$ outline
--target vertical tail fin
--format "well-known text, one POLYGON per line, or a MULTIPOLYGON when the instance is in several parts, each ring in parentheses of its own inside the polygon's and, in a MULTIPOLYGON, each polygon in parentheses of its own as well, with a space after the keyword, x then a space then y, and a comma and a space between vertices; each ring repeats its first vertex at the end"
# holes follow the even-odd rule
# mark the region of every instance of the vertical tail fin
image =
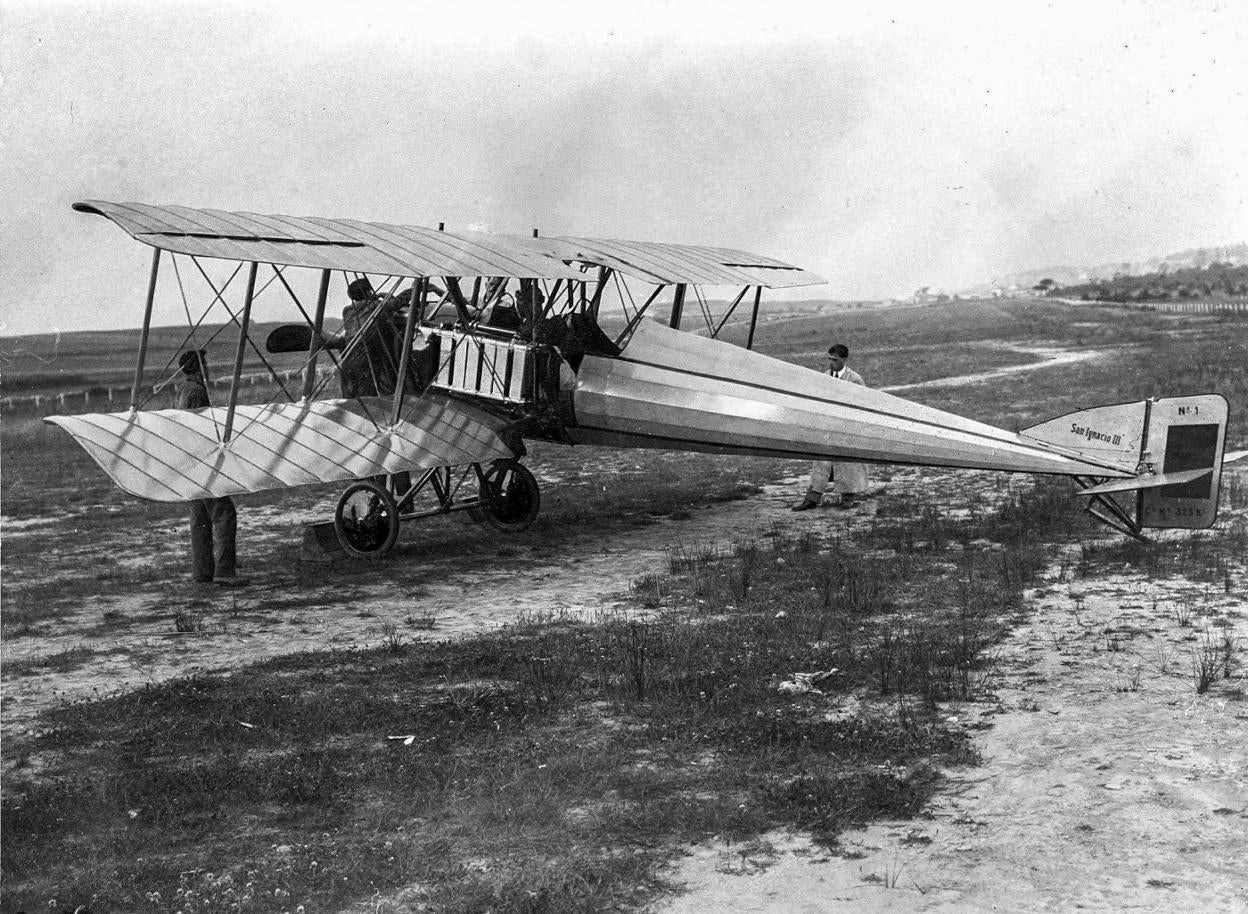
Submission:
POLYGON ((1217 393, 1103 406, 1068 414, 1022 431, 1021 435, 1084 454, 1118 462, 1124 471, 1122 477, 1099 483, 1079 477, 1083 495, 1089 497, 1088 511, 1110 526, 1137 537, 1143 528, 1205 529, 1216 520, 1228 414, 1227 400, 1217 393), (1135 463, 1134 477, 1126 469, 1135 463))
POLYGON ((1142 527, 1200 529, 1210 527, 1216 519, 1227 421, 1229 409, 1225 398, 1216 394, 1161 399, 1152 402, 1147 422, 1145 446, 1140 463, 1156 474, 1168 475, 1190 471, 1209 469, 1208 473, 1186 482, 1145 489, 1138 493, 1137 520, 1142 527))

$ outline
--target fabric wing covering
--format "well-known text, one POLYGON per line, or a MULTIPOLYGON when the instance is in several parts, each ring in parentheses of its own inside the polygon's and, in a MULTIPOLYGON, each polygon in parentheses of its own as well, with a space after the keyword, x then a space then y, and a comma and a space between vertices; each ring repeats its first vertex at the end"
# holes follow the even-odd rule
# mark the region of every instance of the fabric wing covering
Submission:
POLYGON ((751 286, 775 289, 822 284, 825 280, 814 273, 775 259, 739 250, 654 242, 565 237, 517 240, 522 243, 544 251, 563 260, 584 262, 612 268, 623 274, 657 285, 675 284, 751 286))
POLYGON ((384 473, 463 465, 516 456, 499 436, 506 422, 476 408, 435 393, 407 403, 399 423, 389 426, 391 399, 333 400, 263 406, 238 406, 234 421, 234 433, 228 445, 219 442, 227 413, 224 407, 50 417, 46 420, 63 428, 73 436, 121 489, 142 498, 166 503, 320 483, 344 481, 384 473))
POLYGON ((176 206, 89 200, 73 204, 74 210, 106 217, 142 243, 177 254, 240 261, 400 276, 503 277, 580 280, 587 276, 575 263, 605 267, 654 284, 751 285, 775 288, 820 284, 822 277, 778 260, 737 250, 665 243, 564 237, 540 238, 470 231, 441 231, 423 227, 354 220, 258 214, 176 206))
POLYGON ((421 227, 343 219, 271 215, 182 207, 90 200, 73 204, 76 211, 105 216, 139 241, 173 253, 230 260, 400 276, 515 277, 554 279, 582 279, 583 273, 517 242, 509 236, 474 232, 452 233, 421 227))

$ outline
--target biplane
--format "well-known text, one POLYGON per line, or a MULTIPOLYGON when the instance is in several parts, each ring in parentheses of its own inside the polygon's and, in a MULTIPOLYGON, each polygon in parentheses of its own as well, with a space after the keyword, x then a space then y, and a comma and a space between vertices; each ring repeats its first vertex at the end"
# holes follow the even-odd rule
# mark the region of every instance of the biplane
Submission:
POLYGON ((589 238, 507 235, 342 219, 306 218, 90 200, 73 209, 104 217, 153 250, 130 409, 122 413, 49 417, 75 438, 120 488, 145 500, 182 501, 325 483, 345 483, 332 523, 343 548, 353 556, 380 557, 393 547, 403 522, 459 510, 502 531, 522 531, 539 513, 540 487, 523 462, 526 441, 966 468, 1067 476, 1075 481, 1095 518, 1133 537, 1147 528, 1205 528, 1215 521, 1224 454, 1228 404, 1217 394, 1146 400, 1082 410, 1012 433, 754 352, 762 291, 822 283, 816 274, 771 258, 723 248, 589 238), (160 271, 169 262, 188 318, 187 346, 198 346, 209 313, 223 314, 235 337, 230 387, 223 404, 197 410, 147 409, 147 348, 160 271), (269 403, 243 403, 241 371, 250 352, 279 380, 269 403), (253 323, 265 299, 296 307, 302 319, 254 340, 253 323), (289 391, 268 358, 282 352, 303 352, 298 389, 289 391), (332 287, 349 293, 342 328, 332 331, 325 320, 332 287), (186 291, 193 278, 206 288, 207 306, 191 305, 186 291), (724 330, 740 308, 735 326, 745 345, 726 340, 724 330), (222 263, 233 272, 215 278, 204 265, 222 263), (711 286, 736 292, 712 303, 711 286), (609 309, 616 327, 608 334, 602 319, 609 309), (327 389, 340 374, 341 390, 327 389))

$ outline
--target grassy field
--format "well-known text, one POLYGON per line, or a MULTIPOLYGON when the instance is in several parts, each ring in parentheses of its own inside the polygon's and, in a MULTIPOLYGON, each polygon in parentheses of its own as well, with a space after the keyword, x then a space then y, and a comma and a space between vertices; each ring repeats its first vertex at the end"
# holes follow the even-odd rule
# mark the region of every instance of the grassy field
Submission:
MULTIPOLYGON (((664 866, 688 843, 720 835, 749 855, 762 834, 783 825, 812 831, 831 847, 849 824, 919 814, 947 768, 975 760, 969 733, 947 722, 949 702, 974 701, 992 687, 994 645, 1029 609, 1027 590, 1054 561, 1057 547, 1092 530, 1062 482, 1004 486, 994 501, 943 514, 922 498, 891 491, 879 496, 874 523, 851 535, 772 528, 734 542, 672 540, 665 565, 633 581, 630 610, 587 619, 542 612, 471 638, 425 643, 395 629, 374 649, 304 653, 53 708, 27 732, 5 739, 1 910, 254 911, 338 910, 362 902, 375 911, 633 911, 667 889, 664 866)), ((1106 352, 1071 368, 1006 376, 987 384, 916 391, 911 398, 1010 428, 1081 407, 1154 395, 1220 391, 1232 402, 1231 448, 1248 446, 1248 323, 1229 320, 1027 302, 859 311, 768 325, 760 349, 814 366, 833 335, 849 342, 853 363, 873 385, 899 384, 1028 362, 1027 348, 1068 347, 1106 352)), ((183 525, 180 507, 139 503, 117 492, 65 435, 38 422, 5 420, 1 447, 5 521, 40 532, 5 541, 3 638, 33 640, 57 631, 84 593, 160 593, 184 573, 182 550, 160 540, 183 525)), ((802 466, 785 462, 537 447, 528 461, 550 484, 538 523, 503 549, 554 549, 704 506, 744 498, 802 466)), ((1230 587, 1248 544, 1248 489, 1231 481, 1225 501, 1240 514, 1217 530, 1152 546, 1090 546, 1064 576, 1125 564, 1230 587)), ((406 530, 396 559, 354 573, 408 590, 421 586, 420 561, 455 555, 467 564, 504 553, 481 529, 449 519, 406 530)), ((300 569, 292 537, 264 539, 249 562, 279 568, 277 589, 293 605, 326 573, 300 569)), ((3 670, 5 681, 93 662, 86 637, 81 645, 3 670)), ((245 498, 244 512, 298 513, 325 501, 322 492, 298 491, 245 498)), ((124 638, 126 619, 103 619, 99 626, 124 638)), ((347 587, 340 611, 354 611, 347 587)))

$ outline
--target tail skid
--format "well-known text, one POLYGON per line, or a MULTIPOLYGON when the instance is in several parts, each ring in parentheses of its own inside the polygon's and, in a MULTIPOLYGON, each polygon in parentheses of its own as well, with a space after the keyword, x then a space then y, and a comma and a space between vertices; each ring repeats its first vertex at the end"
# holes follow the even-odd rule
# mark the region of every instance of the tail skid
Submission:
POLYGON ((1135 457, 1135 478, 1108 480, 1076 476, 1082 495, 1090 498, 1087 510, 1092 516, 1119 531, 1141 539, 1144 528, 1208 529, 1216 520, 1222 465, 1246 455, 1240 453, 1224 456, 1225 436, 1229 408, 1226 399, 1217 393, 1113 405, 1072 413, 1024 430, 1021 435, 1081 453, 1124 460, 1135 457))

